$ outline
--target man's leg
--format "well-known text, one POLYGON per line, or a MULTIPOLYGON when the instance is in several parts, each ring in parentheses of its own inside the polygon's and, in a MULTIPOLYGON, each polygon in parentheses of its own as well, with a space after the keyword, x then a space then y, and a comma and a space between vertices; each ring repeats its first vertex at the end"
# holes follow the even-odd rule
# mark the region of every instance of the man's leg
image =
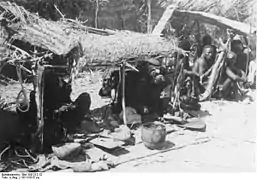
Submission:
POLYGON ((194 75, 192 77, 193 82, 192 85, 193 83, 192 91, 192 95, 195 97, 199 97, 199 96, 203 90, 203 88, 200 83, 200 78, 198 76, 194 75))
POLYGON ((225 98, 229 97, 230 94, 232 89, 231 90, 232 80, 229 78, 228 77, 220 87, 219 86, 220 97, 225 98))

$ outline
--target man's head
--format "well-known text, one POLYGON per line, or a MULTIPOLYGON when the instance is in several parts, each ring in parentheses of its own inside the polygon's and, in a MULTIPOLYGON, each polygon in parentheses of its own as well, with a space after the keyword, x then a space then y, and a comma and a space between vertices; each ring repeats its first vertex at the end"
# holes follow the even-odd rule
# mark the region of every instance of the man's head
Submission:
POLYGON ((119 70, 116 70, 114 71, 108 76, 104 78, 103 79, 102 86, 99 92, 99 95, 102 97, 111 97, 111 91, 116 88, 119 82, 119 70))
POLYGON ((208 45, 206 45, 203 50, 202 55, 204 59, 208 60, 212 60, 213 58, 214 52, 214 48, 212 46, 208 45))
POLYGON ((212 39, 210 35, 207 34, 203 36, 202 41, 202 45, 204 45, 202 46, 211 45, 212 41, 212 39))
POLYGON ((86 93, 81 93, 75 101, 74 104, 77 108, 80 114, 81 115, 85 115, 89 112, 91 104, 91 99, 90 94, 89 94, 85 92, 86 93))
POLYGON ((234 65, 235 64, 237 59, 237 55, 233 52, 229 52, 227 55, 227 61, 228 65, 234 65))
POLYGON ((242 44, 241 40, 235 39, 237 40, 233 40, 231 43, 231 50, 236 53, 244 52, 243 51, 244 47, 243 46, 243 42, 242 44))
POLYGON ((190 44, 189 40, 185 39, 183 39, 183 40, 179 42, 178 47, 186 51, 190 51, 191 44, 190 44))

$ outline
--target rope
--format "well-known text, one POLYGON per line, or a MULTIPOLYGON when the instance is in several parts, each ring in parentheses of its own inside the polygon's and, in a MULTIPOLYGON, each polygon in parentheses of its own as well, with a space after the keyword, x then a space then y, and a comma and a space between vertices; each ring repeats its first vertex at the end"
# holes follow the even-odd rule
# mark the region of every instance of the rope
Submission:
POLYGON ((26 91, 23 85, 23 83, 21 73, 21 69, 19 65, 17 65, 16 68, 16 70, 18 77, 21 87, 21 91, 19 92, 17 97, 16 100, 16 105, 19 111, 23 112, 27 112, 29 110, 30 106, 26 91), (24 111, 21 107, 21 104, 25 104, 26 108, 24 111), (19 99, 22 94, 25 97, 21 100, 23 101, 19 101, 19 99))

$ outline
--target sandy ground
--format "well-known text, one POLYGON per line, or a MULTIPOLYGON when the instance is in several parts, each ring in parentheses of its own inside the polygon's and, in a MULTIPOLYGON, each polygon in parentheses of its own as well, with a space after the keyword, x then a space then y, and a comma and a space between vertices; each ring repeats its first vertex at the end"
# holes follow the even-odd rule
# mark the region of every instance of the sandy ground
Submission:
MULTIPOLYGON (((120 165, 115 168, 110 170, 112 172, 251 172, 256 171, 255 149, 256 143, 256 111, 255 90, 247 94, 252 97, 253 101, 230 102, 226 101, 210 101, 202 103, 202 110, 207 111, 209 115, 202 117, 207 125, 206 132, 194 132, 186 130, 172 133, 168 135, 166 139, 171 143, 174 143, 176 147, 184 144, 183 148, 178 149, 159 154, 146 158, 120 165), (203 138, 209 138, 208 142, 193 145, 189 145, 190 143, 203 138)), ((74 83, 72 97, 73 101, 81 92, 86 92, 90 93, 92 101, 91 109, 99 107, 109 102, 101 98, 98 94, 101 84, 99 73, 92 75, 77 79, 74 83)), ((129 148, 130 153, 117 158, 118 161, 130 156, 130 157, 143 156, 154 152, 148 149, 142 144, 129 148)), ((15 90, 19 91, 19 87, 18 84, 15 90)), ((16 94, 13 90, 10 94, 16 94)), ((6 87, 8 90, 3 92, 11 91, 6 87)))
MULTIPOLYGON (((255 91, 252 91, 247 94, 252 97, 252 101, 246 100, 240 102, 218 101, 210 101, 202 103, 202 111, 206 111, 209 115, 202 117, 206 123, 207 127, 206 132, 194 132, 186 130, 182 132, 169 134, 166 139, 178 146, 185 144, 185 147, 180 149, 171 151, 135 161, 123 164, 111 170, 111 172, 252 172, 256 171, 255 149, 256 143, 256 110, 255 91), (202 138, 208 138, 209 141, 205 143, 194 145, 186 145, 202 138)), ((100 107, 107 102, 107 101, 100 98, 97 94, 100 87, 101 83, 97 78, 92 81, 88 79, 76 79, 74 88, 80 84, 85 84, 79 88, 75 88, 73 94, 75 99, 75 95, 85 91, 91 94, 92 102, 91 110, 97 107, 100 107)), ((129 149, 131 155, 125 155, 118 158, 122 161, 126 156, 137 157, 153 153, 151 150, 146 149, 143 144, 140 144, 129 149)))
POLYGON ((256 126, 255 122, 256 118, 255 103, 247 104, 248 105, 228 102, 207 102, 202 105, 212 114, 204 119, 207 125, 207 132, 199 133, 185 132, 179 136, 167 138, 179 145, 183 140, 187 142, 193 141, 191 139, 202 137, 210 137, 210 142, 185 147, 181 149, 172 151, 149 158, 147 160, 128 165, 124 165, 116 168, 112 171, 146 172, 249 172, 256 171, 255 156, 256 134, 256 126))

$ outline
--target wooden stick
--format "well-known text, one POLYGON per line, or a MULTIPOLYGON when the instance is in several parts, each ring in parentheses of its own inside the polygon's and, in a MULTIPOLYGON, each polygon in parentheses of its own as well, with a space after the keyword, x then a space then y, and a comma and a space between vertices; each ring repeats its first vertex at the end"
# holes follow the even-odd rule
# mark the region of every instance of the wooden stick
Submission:
POLYGON ((165 27, 165 26, 167 23, 167 22, 173 14, 176 8, 178 3, 174 4, 176 5, 171 5, 167 7, 162 16, 160 19, 152 32, 152 34, 162 35, 161 34, 162 32, 165 27))
POLYGON ((55 4, 54 5, 55 8, 62 18, 63 20, 65 17, 65 15, 61 13, 61 12, 55 4))
POLYGON ((147 21, 147 32, 150 33, 151 33, 152 29, 151 20, 151 0, 147 0, 147 8, 148 12, 147 21))
POLYGON ((121 67, 122 77, 122 102, 123 116, 124 125, 127 126, 126 112, 125 97, 125 63, 123 63, 121 67))
POLYGON ((213 91, 213 87, 216 82, 217 82, 219 77, 219 73, 221 72, 222 68, 224 65, 225 61, 225 57, 228 51, 230 51, 231 47, 230 49, 231 42, 231 38, 229 38, 226 43, 222 46, 224 49, 218 56, 218 57, 215 63, 212 67, 213 67, 211 72, 210 77, 208 81, 208 84, 205 91, 201 96, 199 100, 199 101, 203 101, 210 97, 213 91))
POLYGON ((9 46, 15 49, 21 53, 22 55, 26 55, 26 56, 30 57, 32 56, 25 51, 21 49, 14 45, 8 43, 7 46, 9 46))
MULTIPOLYGON (((35 137, 33 146, 37 146, 38 145, 37 141, 39 140, 40 142, 40 151, 44 150, 43 149, 43 130, 44 126, 43 111, 43 101, 44 83, 44 72, 45 70, 43 66, 40 66, 38 63, 38 68, 37 73, 38 77, 37 78, 36 98, 37 112, 37 130, 35 134, 35 137), (39 139, 37 139, 38 137, 39 139)), ((33 147, 34 150, 38 148, 39 147, 33 147)))
POLYGON ((123 164, 134 161, 142 159, 156 155, 160 154, 174 150, 182 149, 183 148, 191 145, 195 145, 209 142, 212 139, 208 138, 200 141, 195 141, 190 143, 184 144, 179 146, 166 149, 146 155, 138 157, 132 158, 131 159, 122 161, 115 164, 116 167, 122 164, 123 164))
POLYGON ((11 146, 9 144, 0 154, 0 162, 2 158, 2 156, 8 149, 10 149, 11 146))
POLYGON ((217 60, 213 66, 213 69, 212 69, 210 77, 208 81, 208 84, 205 91, 201 96, 199 100, 199 101, 203 101, 210 97, 212 93, 213 87, 215 83, 218 79, 218 74, 223 66, 224 64, 226 52, 224 51, 222 51, 219 55, 217 60))
MULTIPOLYGON (((246 72, 246 76, 248 76, 248 72, 250 59, 250 53, 249 48, 250 50, 249 45, 249 37, 251 36, 247 35, 249 36, 245 37, 247 44, 247 50, 248 48, 247 53, 247 57, 246 70, 245 74, 246 72)), ((250 32, 249 35, 251 32, 251 24, 250 27, 250 32)))

